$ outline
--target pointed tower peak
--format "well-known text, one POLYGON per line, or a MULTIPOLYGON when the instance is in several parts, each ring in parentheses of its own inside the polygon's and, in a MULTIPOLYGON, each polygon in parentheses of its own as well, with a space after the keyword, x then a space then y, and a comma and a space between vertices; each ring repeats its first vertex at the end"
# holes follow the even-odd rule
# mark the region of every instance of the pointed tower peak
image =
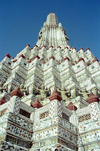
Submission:
POLYGON ((47 17, 47 21, 46 19, 47 25, 53 26, 57 26, 58 24, 58 19, 56 15, 54 14, 56 13, 51 12, 47 17))

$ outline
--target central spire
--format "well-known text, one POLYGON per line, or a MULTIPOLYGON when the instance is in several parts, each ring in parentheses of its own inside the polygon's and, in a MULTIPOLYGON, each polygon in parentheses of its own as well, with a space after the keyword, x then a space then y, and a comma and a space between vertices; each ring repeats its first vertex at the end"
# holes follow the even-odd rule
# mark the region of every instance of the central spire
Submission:
POLYGON ((64 30, 61 23, 58 23, 58 19, 56 15, 54 14, 56 13, 51 12, 47 17, 46 22, 44 22, 44 24, 39 33, 38 41, 37 42, 37 46, 41 48, 41 47, 46 46, 47 50, 51 45, 54 49, 57 49, 58 45, 59 46, 63 49, 66 47, 70 47, 68 40, 69 40, 66 34, 65 28, 64 30))
POLYGON ((47 25, 53 26, 57 26, 58 24, 58 20, 56 15, 54 14, 56 13, 51 12, 47 17, 46 24, 47 22, 47 25))

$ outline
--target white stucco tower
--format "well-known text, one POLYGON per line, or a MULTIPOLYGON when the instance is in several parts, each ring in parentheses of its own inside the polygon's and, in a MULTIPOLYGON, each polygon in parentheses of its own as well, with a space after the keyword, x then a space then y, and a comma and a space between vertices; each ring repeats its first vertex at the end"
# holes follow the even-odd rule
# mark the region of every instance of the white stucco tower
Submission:
POLYGON ((56 15, 52 12, 47 16, 47 19, 40 31, 39 34, 37 45, 40 47, 43 47, 41 46, 45 45, 47 49, 48 48, 51 46, 53 46, 54 49, 57 49, 58 46, 63 47, 61 48, 70 47, 68 41, 69 40, 66 34, 65 28, 64 30, 61 23, 58 23, 58 20, 56 15))
POLYGON ((46 21, 40 31, 39 34, 38 40, 35 46, 31 48, 29 44, 21 51, 17 53, 16 57, 11 58, 10 54, 6 54, 4 58, 0 63, 0 151, 6 150, 17 151, 21 150, 26 151, 94 151, 100 151, 100 64, 98 60, 91 52, 88 47, 85 52, 81 47, 78 52, 75 47, 72 48, 69 44, 69 40, 65 30, 59 22, 55 13, 51 12, 47 17, 46 21))

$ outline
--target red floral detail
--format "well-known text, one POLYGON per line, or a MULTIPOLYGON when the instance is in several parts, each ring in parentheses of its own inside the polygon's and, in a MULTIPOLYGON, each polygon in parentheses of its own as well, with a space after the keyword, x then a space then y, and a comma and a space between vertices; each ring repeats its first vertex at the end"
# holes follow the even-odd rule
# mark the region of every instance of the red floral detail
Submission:
POLYGON ((55 60, 55 58, 56 57, 52 56, 48 59, 51 59, 55 60))
POLYGON ((71 48, 76 50, 76 48, 75 47, 71 48))
POLYGON ((30 47, 30 45, 29 44, 25 45, 30 47))
POLYGON ((84 50, 83 49, 82 47, 78 50, 82 50, 80 49, 84 50))
POLYGON ((40 58, 37 54, 36 57, 35 55, 33 59, 37 58, 40 59, 40 58))
POLYGON ((85 62, 83 58, 79 58, 78 62, 79 61, 83 61, 82 60, 85 62))
POLYGON ((11 58, 10 54, 7 54, 3 57, 6 57, 11 58))
POLYGON ((25 58, 25 57, 22 53, 19 57, 20 58, 21 56, 24 60, 25 58))

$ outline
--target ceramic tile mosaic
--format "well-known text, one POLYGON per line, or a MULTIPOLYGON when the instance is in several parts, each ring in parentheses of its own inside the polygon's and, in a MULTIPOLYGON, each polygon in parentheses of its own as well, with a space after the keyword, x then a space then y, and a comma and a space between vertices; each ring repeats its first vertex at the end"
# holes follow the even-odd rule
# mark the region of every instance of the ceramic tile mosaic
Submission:
POLYGON ((90 105, 91 109, 91 113, 93 120, 98 120, 98 113, 97 109, 97 107, 98 109, 97 104, 93 103, 90 105))

